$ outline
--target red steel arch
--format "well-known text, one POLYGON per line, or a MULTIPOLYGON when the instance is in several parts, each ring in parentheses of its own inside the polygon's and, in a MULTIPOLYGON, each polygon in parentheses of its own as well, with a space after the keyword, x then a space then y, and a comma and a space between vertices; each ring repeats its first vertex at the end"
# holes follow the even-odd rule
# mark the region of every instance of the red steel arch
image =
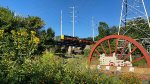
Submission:
MULTIPOLYGON (((143 57, 142 58, 138 58, 140 59, 144 58, 147 62, 147 67, 150 68, 150 57, 147 52, 143 46, 133 39, 129 37, 121 35, 111 35, 106 37, 105 37, 101 39, 96 43, 92 49, 88 58, 88 60, 90 63, 94 52, 94 51, 98 53, 99 54, 100 54, 97 50, 96 48, 103 42, 109 40, 110 39, 122 39, 127 41, 133 44, 140 50, 143 55, 143 57)), ((108 42, 109 42, 110 41, 108 41, 108 42)))

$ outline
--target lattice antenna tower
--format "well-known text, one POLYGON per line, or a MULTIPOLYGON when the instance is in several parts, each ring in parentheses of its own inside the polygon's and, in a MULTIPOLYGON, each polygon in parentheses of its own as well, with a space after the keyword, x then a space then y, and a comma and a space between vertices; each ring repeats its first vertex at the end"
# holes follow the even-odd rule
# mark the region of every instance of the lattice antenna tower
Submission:
MULTIPOLYGON (((122 7, 120 19, 119 29, 118 31, 118 35, 126 35, 132 28, 137 31, 142 32, 144 34, 146 35, 144 36, 150 36, 149 32, 148 34, 148 29, 150 32, 150 24, 148 15, 146 9, 145 5, 144 0, 123 0, 122 3, 122 7)), ((133 30, 132 32, 134 32, 133 30)))

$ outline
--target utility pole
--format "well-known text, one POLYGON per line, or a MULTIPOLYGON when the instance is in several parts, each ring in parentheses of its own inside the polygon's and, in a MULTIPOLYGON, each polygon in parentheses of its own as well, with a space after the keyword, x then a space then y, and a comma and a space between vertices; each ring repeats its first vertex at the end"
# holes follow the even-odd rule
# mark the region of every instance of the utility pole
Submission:
POLYGON ((95 34, 94 29, 94 17, 92 17, 92 24, 93 36, 93 41, 95 41, 94 36, 94 32, 95 34))
POLYGON ((75 24, 75 7, 74 6, 69 8, 73 9, 72 10, 72 24, 73 34, 73 38, 75 35, 75 30, 74 32, 75 24))
POLYGON ((61 19, 60 24, 61 35, 61 37, 63 33, 62 32, 62 9, 61 12, 61 18, 60 21, 61 19))

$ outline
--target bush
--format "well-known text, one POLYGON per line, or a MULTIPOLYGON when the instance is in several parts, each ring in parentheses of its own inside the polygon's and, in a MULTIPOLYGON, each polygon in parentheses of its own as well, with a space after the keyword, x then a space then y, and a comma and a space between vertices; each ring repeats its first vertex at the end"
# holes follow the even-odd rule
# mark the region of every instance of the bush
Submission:
POLYGON ((3 83, 19 84, 34 83, 48 83, 61 84, 59 83, 66 84, 75 84, 77 83, 82 84, 80 83, 84 84, 88 83, 89 84, 97 83, 108 84, 118 84, 129 83, 131 84, 136 83, 136 84, 140 83, 141 80, 135 75, 124 75, 124 74, 116 76, 112 74, 108 74, 100 72, 97 70, 92 70, 88 68, 86 68, 87 62, 86 64, 86 59, 82 58, 75 59, 71 58, 66 60, 64 60, 68 62, 66 64, 62 58, 55 56, 51 53, 45 53, 44 55, 40 57, 36 57, 33 61, 33 59, 26 58, 24 63, 22 65, 18 65, 13 61, 9 60, 11 61, 5 60, 1 61, 0 68, 1 68, 0 73, 0 82, 3 83))
POLYGON ((29 32, 24 28, 16 30, 11 30, 11 33, 6 33, 5 30, 0 30, 0 41, 1 39, 0 44, 1 45, 0 48, 1 48, 0 53, 1 58, 3 59, 15 61, 19 64, 22 64, 24 62, 24 58, 28 57, 32 57, 32 55, 37 49, 37 47, 40 41, 38 37, 36 36, 36 32, 34 31, 29 32))
POLYGON ((85 49, 84 52, 84 56, 87 57, 89 56, 91 50, 89 49, 85 49))

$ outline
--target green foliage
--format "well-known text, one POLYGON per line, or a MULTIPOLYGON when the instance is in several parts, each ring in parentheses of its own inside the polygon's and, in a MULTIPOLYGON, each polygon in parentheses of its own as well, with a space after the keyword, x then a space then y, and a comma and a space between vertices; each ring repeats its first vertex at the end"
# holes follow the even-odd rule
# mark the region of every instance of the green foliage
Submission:
POLYGON ((119 27, 115 26, 113 26, 109 28, 110 35, 113 35, 118 33, 118 31, 119 27))
POLYGON ((139 62, 133 63, 133 66, 138 66, 147 67, 147 63, 145 59, 143 59, 141 60, 137 61, 139 62))
POLYGON ((39 31, 39 35, 41 40, 40 46, 39 44, 38 50, 42 52, 38 52, 41 53, 47 49, 48 51, 52 51, 53 46, 54 48, 55 43, 54 39, 55 33, 52 29, 53 28, 49 28, 46 30, 39 31))
POLYGON ((109 35, 117 34, 118 31, 118 27, 114 26, 110 27, 109 26, 107 23, 103 22, 99 22, 98 31, 98 36, 95 37, 97 41, 109 35))
POLYGON ((10 23, 14 20, 12 20, 14 17, 14 13, 10 11, 10 10, 6 8, 0 7, 0 28, 2 29, 6 29, 6 30, 10 29, 12 24, 10 23))
POLYGON ((38 37, 35 36, 36 32, 32 31, 30 33, 26 31, 28 30, 26 29, 22 29, 24 28, 17 30, 11 30, 11 33, 3 33, 5 32, 4 30, 0 30, 1 31, 0 34, 1 37, 0 38, 1 42, 0 43, 1 44, 0 49, 1 47, 0 54, 2 59, 10 60, 15 61, 19 64, 22 64, 24 62, 24 58, 27 57, 29 57, 30 58, 33 53, 34 53, 37 48, 38 45, 40 41, 38 37))
POLYGON ((0 28, 6 30, 7 32, 11 32, 10 31, 15 29, 15 30, 20 28, 24 28, 28 29, 28 31, 42 28, 44 25, 44 21, 41 20, 41 18, 33 16, 23 17, 19 16, 15 16, 14 12, 11 11, 7 8, 0 7, 0 28))
MULTIPOLYGON (((92 70, 88 68, 86 68, 87 64, 85 60, 87 60, 87 58, 77 59, 72 59, 65 61, 61 58, 55 56, 51 53, 47 53, 40 57, 36 57, 32 54, 34 54, 37 52, 42 52, 47 49, 50 49, 54 44, 53 38, 55 34, 51 27, 46 30, 41 31, 37 30, 41 28, 44 26, 44 21, 40 20, 42 19, 38 17, 29 16, 27 17, 15 16, 13 12, 6 8, 0 7, 0 41, 1 39, 0 46, 1 50, 0 51, 0 82, 3 84, 16 84, 39 83, 43 83, 41 84, 48 83, 56 84, 61 83, 66 84, 87 83, 91 84, 96 83, 117 84, 122 84, 122 83, 127 81, 128 82, 128 77, 124 77, 120 76, 116 77, 112 75, 108 76, 107 74, 104 74, 96 70, 92 70)), ((100 38, 110 34, 108 30, 109 30, 108 25, 105 23, 100 23, 99 30, 99 35, 101 32, 100 38)), ((129 81, 131 83, 137 83, 139 82, 138 78, 134 77, 133 79, 129 81)), ((85 54, 88 54, 90 50, 86 50, 85 54)))
MULTIPOLYGON (((123 31, 121 30, 120 32, 122 35, 125 30, 126 31, 128 31, 124 34, 131 37, 135 39, 143 38, 148 37, 149 37, 149 27, 146 20, 143 19, 139 17, 140 18, 137 18, 133 20, 127 22, 127 25, 129 26, 123 27, 122 28, 124 31, 123 31)), ((116 34, 117 34, 118 30, 118 27, 116 26, 109 27, 107 23, 103 22, 99 22, 98 31, 98 36, 96 36, 96 40, 98 40, 105 37, 109 35, 116 34)))
POLYGON ((109 35, 109 28, 108 24, 104 23, 106 22, 101 22, 99 23, 98 32, 99 34, 96 39, 97 39, 97 40, 109 35))
POLYGON ((84 52, 84 56, 87 57, 89 56, 91 49, 85 49, 84 52))
POLYGON ((142 81, 137 74, 129 73, 122 73, 124 74, 120 74, 120 80, 125 84, 142 84, 142 81))
POLYGON ((50 83, 61 84, 59 83, 66 84, 77 84, 75 83, 82 84, 100 83, 111 84, 122 84, 126 83, 131 84, 135 83, 137 84, 141 81, 136 75, 132 74, 133 75, 127 74, 129 75, 123 74, 116 76, 110 73, 106 74, 93 69, 93 70, 86 68, 87 64, 85 60, 88 58, 70 59, 68 59, 66 64, 63 59, 55 56, 51 53, 47 53, 40 57, 36 57, 35 59, 30 59, 26 58, 24 63, 21 66, 16 64, 14 61, 8 60, 10 61, 6 60, 1 61, 0 68, 2 68, 0 71, 0 79, 1 83, 9 83, 13 84, 17 83, 17 84, 36 83, 41 83, 45 84, 50 83), (132 77, 134 78, 131 78, 132 77))
POLYGON ((34 30, 41 29, 44 25, 44 21, 41 20, 41 18, 33 16, 28 16, 28 17, 24 19, 26 26, 25 24, 26 28, 28 28, 30 30, 34 30))
MULTIPOLYGON (((44 50, 46 50, 47 47, 46 46, 50 44, 54 44, 53 38, 55 34, 51 28, 48 29, 46 33, 46 38, 41 36, 40 35, 38 31, 43 27, 45 23, 44 22, 41 18, 35 16, 31 16, 25 17, 15 15, 14 12, 13 12, 7 8, 0 7, 0 41, 1 39, 0 43, 1 45, 0 56, 5 57, 8 59, 15 60, 23 61, 24 59, 24 57, 30 57, 34 56, 31 54, 36 54, 36 52, 40 52, 42 53, 43 51, 44 50), (42 43, 44 43, 44 49, 43 50, 42 50, 39 49, 42 43), (44 40, 41 38, 45 38, 44 40)), ((49 49, 52 46, 48 46, 49 49)))
POLYGON ((47 31, 47 40, 54 38, 55 34, 55 32, 51 29, 53 28, 48 28, 47 31))
POLYGON ((150 32, 149 27, 146 20, 140 17, 139 17, 137 18, 136 18, 132 20, 131 20, 126 23, 128 25, 126 27, 122 27, 123 30, 120 30, 120 33, 123 34, 124 32, 125 31, 126 31, 125 35, 132 37, 133 39, 148 38, 149 38, 150 34, 149 36, 149 30, 150 32))
MULTIPOLYGON (((103 22, 99 22, 98 32, 99 32, 98 36, 96 36, 96 39, 97 41, 109 35, 112 35, 117 33, 117 27, 116 26, 110 27, 109 27, 107 23, 103 22)), ((104 43, 103 41, 103 46, 106 52, 106 53, 110 53, 108 43, 106 40, 104 43)), ((114 50, 115 46, 116 43, 115 40, 111 39, 113 40, 110 40, 110 45, 113 51, 111 52, 114 52, 115 48, 114 50)), ((98 48, 97 46, 97 48, 100 53, 104 53, 105 52, 101 49, 103 48, 99 46, 98 48)), ((95 54, 94 55, 98 57, 100 56, 97 56, 96 52, 94 52, 95 54)))

